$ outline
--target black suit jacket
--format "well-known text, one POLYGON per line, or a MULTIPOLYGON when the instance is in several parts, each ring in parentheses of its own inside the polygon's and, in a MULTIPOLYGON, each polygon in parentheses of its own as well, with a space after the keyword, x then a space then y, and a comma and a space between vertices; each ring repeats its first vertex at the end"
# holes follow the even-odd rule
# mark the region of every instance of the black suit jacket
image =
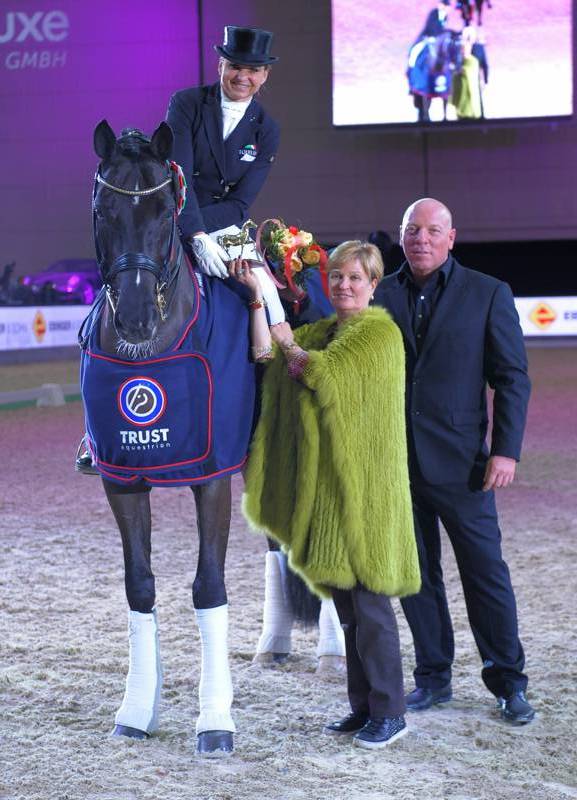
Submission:
POLYGON ((488 456, 486 441, 488 423, 487 384, 494 389, 493 422, 490 453, 519 459, 526 418, 530 387, 524 342, 511 290, 507 284, 494 278, 461 266, 452 258, 452 269, 433 315, 422 349, 418 356, 410 318, 408 288, 399 278, 402 269, 381 281, 375 293, 375 301, 388 309, 403 333, 407 364, 406 407, 409 438, 412 442, 411 459, 416 459, 424 480, 435 484, 468 481, 475 472, 483 469, 488 456))
POLYGON ((277 152, 279 140, 279 126, 253 97, 243 117, 225 143, 224 139, 219 84, 178 91, 172 96, 167 113, 167 121, 174 133, 173 159, 182 167, 187 183, 187 201, 179 220, 179 227, 185 237, 202 230, 210 232, 233 225, 241 226, 248 216, 249 209, 265 181, 277 152))

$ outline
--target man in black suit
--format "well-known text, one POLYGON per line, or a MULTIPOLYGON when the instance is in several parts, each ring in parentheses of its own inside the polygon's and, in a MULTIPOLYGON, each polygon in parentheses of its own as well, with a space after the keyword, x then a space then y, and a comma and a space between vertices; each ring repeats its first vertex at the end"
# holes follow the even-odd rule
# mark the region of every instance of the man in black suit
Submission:
POLYGON ((375 298, 390 311, 404 334, 407 369, 406 404, 410 470, 416 532, 422 571, 422 591, 401 602, 413 636, 416 656, 415 689, 407 695, 407 708, 417 712, 451 700, 451 669, 454 656, 453 631, 443 582, 439 520, 444 525, 454 550, 462 582, 470 625, 483 662, 482 679, 498 700, 502 718, 514 724, 528 724, 536 713, 525 698, 524 652, 518 637, 516 604, 509 571, 502 556, 494 490, 511 485, 519 458, 530 390, 523 338, 509 285, 494 278, 461 266, 450 254, 456 235, 449 209, 438 201, 427 197, 412 204, 404 214, 400 240, 407 260, 396 273, 383 279, 375 298), (486 443, 488 420, 486 394, 487 384, 494 390, 492 433, 490 451, 486 443))

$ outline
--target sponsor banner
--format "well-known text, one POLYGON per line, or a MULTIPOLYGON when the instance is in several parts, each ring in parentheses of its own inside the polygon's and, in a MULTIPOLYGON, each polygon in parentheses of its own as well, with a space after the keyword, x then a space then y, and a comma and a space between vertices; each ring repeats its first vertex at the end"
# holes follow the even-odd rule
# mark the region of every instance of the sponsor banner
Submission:
MULTIPOLYGON (((22 349, 69 346, 77 344, 77 334, 83 319, 88 315, 89 306, 46 306, 6 307, 0 306, 0 351, 22 349)), ((553 336, 577 336, 577 296, 563 297, 545 297, 514 298, 524 336, 532 337, 553 336)))
POLYGON ((37 348, 58 347, 72 345, 77 345, 77 339, 78 331, 83 320, 88 314, 89 306, 80 306, 4 307, 0 306, 0 351, 37 348))
POLYGON ((551 297, 531 297, 515 298, 515 302, 524 335, 532 337, 571 336, 577 336, 577 296, 551 297))

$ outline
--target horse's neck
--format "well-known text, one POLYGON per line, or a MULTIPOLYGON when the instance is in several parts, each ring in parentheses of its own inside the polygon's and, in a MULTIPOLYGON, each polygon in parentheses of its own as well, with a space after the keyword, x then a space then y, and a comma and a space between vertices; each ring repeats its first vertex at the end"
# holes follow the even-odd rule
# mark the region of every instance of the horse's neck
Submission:
MULTIPOLYGON (((157 334, 154 344, 154 349, 149 355, 165 352, 173 343, 182 331, 184 326, 191 317, 193 312, 195 300, 194 287, 186 259, 183 255, 178 274, 166 293, 166 320, 159 322, 157 334)), ((106 353, 118 355, 120 342, 113 324, 113 316, 110 303, 106 302, 102 314, 100 322, 100 348, 106 353)))

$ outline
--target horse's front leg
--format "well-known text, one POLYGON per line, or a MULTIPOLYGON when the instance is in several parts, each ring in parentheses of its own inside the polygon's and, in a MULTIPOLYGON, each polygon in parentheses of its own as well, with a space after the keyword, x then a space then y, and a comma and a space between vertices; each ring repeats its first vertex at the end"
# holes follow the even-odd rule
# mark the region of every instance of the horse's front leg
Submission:
POLYGON ((126 596, 128 601, 129 666, 123 701, 116 715, 113 735, 123 735, 132 738, 145 738, 157 728, 162 676, 155 599, 155 582, 151 567, 151 521, 149 491, 146 487, 135 491, 103 480, 106 495, 120 530, 124 555, 126 596))
POLYGON ((199 535, 199 550, 197 570, 193 585, 193 602, 201 638, 202 651, 199 690, 199 715, 196 726, 198 753, 203 756, 214 757, 232 754, 233 748, 233 735, 235 728, 231 715, 233 693, 228 658, 228 607, 224 578, 225 560, 230 526, 231 506, 231 489, 230 478, 226 477, 193 488, 196 504, 199 535))

